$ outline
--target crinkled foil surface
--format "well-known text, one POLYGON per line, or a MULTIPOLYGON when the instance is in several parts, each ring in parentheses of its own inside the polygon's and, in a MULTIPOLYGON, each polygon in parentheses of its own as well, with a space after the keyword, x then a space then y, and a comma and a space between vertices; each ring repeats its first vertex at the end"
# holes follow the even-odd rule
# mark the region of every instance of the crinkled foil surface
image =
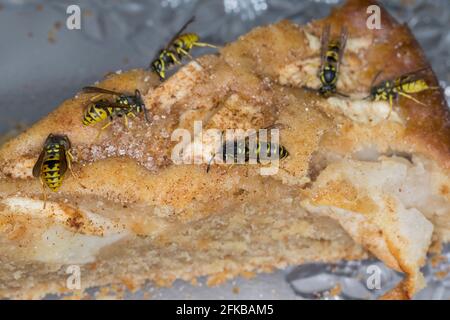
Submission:
MULTIPOLYGON (((287 18, 299 23, 305 23, 313 19, 327 16, 331 8, 342 1, 334 0, 189 0, 133 1, 101 0, 97 1, 67 0, 34 1, 30 0, 2 0, 0 4, 0 73, 1 77, 0 94, 0 134, 31 124, 55 108, 64 100, 73 96, 81 87, 99 80, 108 72, 146 66, 163 43, 169 39, 185 21, 195 14, 197 20, 189 29, 198 33, 207 42, 219 44, 232 41, 254 27, 287 18), (65 27, 67 18, 66 9, 71 4, 78 4, 82 11, 81 30, 69 30, 65 27)), ((141 298, 149 296, 154 299, 208 299, 212 298, 241 299, 374 299, 394 286, 402 276, 388 269, 380 262, 370 260, 359 262, 344 262, 336 264, 309 264, 277 271, 271 274, 262 274, 250 280, 236 279, 217 287, 206 288, 204 278, 197 287, 178 280, 172 288, 156 288, 150 285, 133 294, 126 294, 127 298, 141 298), (380 288, 368 289, 367 284, 375 268, 381 277, 380 288)), ((381 1, 392 15, 409 26, 417 37, 440 80, 448 101, 450 101, 450 2, 446 0, 386 0, 381 1)), ((417 299, 450 299, 449 252, 448 246, 444 251, 443 263, 435 264, 430 261, 424 268, 428 286, 418 295, 417 299)))

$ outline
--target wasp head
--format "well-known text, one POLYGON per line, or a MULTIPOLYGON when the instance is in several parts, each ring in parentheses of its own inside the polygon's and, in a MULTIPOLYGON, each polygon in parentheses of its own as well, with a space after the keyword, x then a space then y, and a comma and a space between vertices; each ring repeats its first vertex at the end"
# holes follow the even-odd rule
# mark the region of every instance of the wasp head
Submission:
POLYGON ((384 82, 380 84, 372 87, 371 87, 369 96, 366 98, 373 100, 384 100, 386 99, 382 97, 384 97, 391 91, 390 88, 390 83, 388 82, 384 82))
POLYGON ((59 145, 63 146, 66 150, 69 150, 71 148, 71 144, 69 139, 67 135, 59 135, 50 133, 47 138, 45 142, 45 145, 59 145))
POLYGON ((138 112, 142 112, 143 110, 145 119, 148 122, 150 122, 148 115, 148 112, 145 104, 142 98, 140 91, 137 88, 135 91, 135 97, 136 109, 138 112))
POLYGON ((370 93, 369 97, 373 99, 373 98, 377 96, 382 92, 382 88, 377 87, 373 87, 370 89, 370 93))
POLYGON ((322 85, 319 89, 319 94, 325 97, 328 97, 335 93, 336 93, 336 87, 333 85, 322 85))
POLYGON ((165 73, 164 62, 160 59, 156 59, 156 60, 152 62, 151 67, 152 71, 154 71, 159 76, 161 81, 165 79, 165 73))

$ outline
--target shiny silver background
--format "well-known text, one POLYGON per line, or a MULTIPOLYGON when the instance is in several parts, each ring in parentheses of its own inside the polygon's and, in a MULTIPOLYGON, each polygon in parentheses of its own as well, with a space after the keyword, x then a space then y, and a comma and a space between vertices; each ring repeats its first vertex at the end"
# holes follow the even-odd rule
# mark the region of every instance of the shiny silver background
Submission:
MULTIPOLYGON (((190 0, 132 1, 106 0, 93 1, 69 0, 35 1, 31 0, 0 0, 0 134, 31 124, 51 111, 66 99, 71 97, 82 87, 101 79, 107 72, 147 66, 157 51, 191 15, 196 15, 196 20, 188 30, 196 32, 207 42, 221 44, 231 41, 256 26, 287 18, 299 23, 304 23, 316 18, 325 17, 333 6, 342 2, 337 0, 190 0), (78 4, 82 11, 81 30, 67 30, 66 25, 66 10, 69 4, 78 4)), ((197 288, 178 280, 173 288, 159 289, 149 286, 129 298, 141 298, 144 291, 150 293, 151 298, 226 298, 231 299, 254 298, 276 299, 317 298, 334 299, 357 298, 361 299, 374 298, 388 289, 399 280, 399 275, 387 269, 380 262, 369 261, 365 262, 349 262, 333 265, 312 264, 280 271, 267 275, 260 275, 251 280, 236 279, 216 288, 204 288, 203 280, 197 288), (368 291, 365 284, 367 266, 375 263, 382 269, 382 290, 368 291), (338 295, 330 295, 330 290, 339 284, 341 289, 338 295)), ((423 0, 382 1, 393 16, 409 25, 423 47, 450 100, 450 2, 446 0, 427 1, 423 0)), ((424 269, 429 285, 417 298, 450 299, 450 275, 442 278, 442 274, 436 272, 448 270, 449 266, 447 253, 447 263, 434 268, 428 265, 424 269)))

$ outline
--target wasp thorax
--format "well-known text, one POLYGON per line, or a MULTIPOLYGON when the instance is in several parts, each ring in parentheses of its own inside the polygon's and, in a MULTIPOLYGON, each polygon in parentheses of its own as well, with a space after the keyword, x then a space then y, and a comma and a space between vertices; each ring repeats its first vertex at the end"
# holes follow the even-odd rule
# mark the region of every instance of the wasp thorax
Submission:
POLYGON ((332 68, 325 68, 323 73, 325 82, 330 83, 334 81, 336 77, 336 73, 334 69, 332 68))

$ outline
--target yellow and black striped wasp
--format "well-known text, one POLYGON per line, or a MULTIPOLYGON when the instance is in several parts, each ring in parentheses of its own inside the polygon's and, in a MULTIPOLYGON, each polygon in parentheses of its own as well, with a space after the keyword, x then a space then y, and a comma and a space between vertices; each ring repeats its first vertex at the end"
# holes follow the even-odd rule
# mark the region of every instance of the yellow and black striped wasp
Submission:
MULTIPOLYGON (((255 135, 251 135, 240 139, 234 138, 236 139, 222 141, 219 150, 223 163, 229 163, 233 164, 242 163, 247 163, 252 159, 256 160, 257 163, 261 163, 261 160, 281 160, 289 156, 289 153, 283 145, 266 141, 261 141, 258 135, 252 145, 249 138, 255 135)), ((209 172, 211 164, 216 155, 214 154, 208 163, 206 172, 209 172)), ((223 140, 224 135, 222 132, 221 139, 223 140)))
POLYGON ((83 124, 86 126, 95 124, 103 121, 108 118, 110 121, 102 127, 102 130, 109 126, 115 117, 125 117, 125 124, 128 125, 127 118, 130 116, 134 117, 139 113, 144 112, 145 121, 149 122, 147 110, 139 90, 136 89, 134 95, 130 95, 102 88, 91 86, 82 88, 84 93, 98 93, 99 95, 95 96, 87 108, 83 117, 83 124), (111 95, 116 97, 115 101, 111 101, 104 99, 96 100, 96 98, 104 94, 111 95))
POLYGON ((65 135, 59 135, 49 134, 45 141, 44 145, 39 157, 32 170, 33 176, 40 179, 42 185, 44 198, 44 209, 47 197, 46 195, 45 186, 54 192, 58 190, 62 184, 65 172, 69 169, 75 178, 71 165, 73 158, 71 151, 71 144, 69 138, 65 135))
POLYGON ((338 79, 340 66, 342 59, 347 39, 347 29, 344 27, 342 28, 339 40, 335 39, 329 39, 330 35, 330 26, 326 25, 323 29, 321 39, 321 64, 318 75, 322 86, 317 90, 323 97, 328 97, 334 94, 345 96, 344 94, 337 92, 336 88, 338 79))
POLYGON ((389 118, 393 108, 394 101, 400 96, 410 99, 419 104, 426 106, 425 104, 414 97, 410 94, 418 93, 427 90, 434 90, 440 87, 430 87, 427 83, 420 75, 421 72, 429 69, 429 67, 425 67, 402 75, 398 77, 382 81, 376 85, 375 82, 381 73, 381 71, 377 73, 372 82, 370 89, 370 94, 364 99, 369 99, 373 101, 388 101, 390 106, 390 110, 387 118, 389 118))
POLYGON ((192 59, 194 58, 189 53, 194 46, 201 47, 206 47, 217 48, 216 46, 203 42, 199 42, 199 36, 194 33, 188 33, 182 34, 189 24, 195 20, 195 16, 188 20, 168 43, 166 47, 159 51, 155 59, 151 62, 150 67, 160 78, 161 82, 165 79, 167 69, 176 64, 181 64, 181 60, 186 56, 192 59))

